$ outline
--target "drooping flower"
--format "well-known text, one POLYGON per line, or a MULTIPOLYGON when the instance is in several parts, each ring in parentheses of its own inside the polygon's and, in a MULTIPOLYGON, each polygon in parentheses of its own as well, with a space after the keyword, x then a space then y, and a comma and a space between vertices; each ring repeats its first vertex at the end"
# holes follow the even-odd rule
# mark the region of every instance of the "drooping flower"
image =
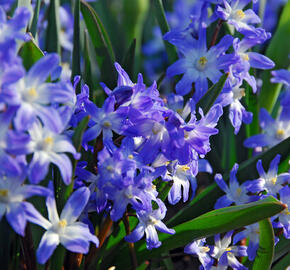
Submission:
POLYGON ((213 263, 213 260, 209 254, 210 249, 209 247, 205 245, 206 241, 206 239, 204 238, 195 241, 185 246, 184 251, 185 253, 190 254, 197 255, 200 262, 204 268, 206 270, 210 270, 213 263))
POLYGON ((173 234, 176 232, 172 229, 167 228, 165 224, 161 221, 165 216, 166 212, 166 208, 163 202, 158 199, 158 204, 159 208, 151 212, 147 212, 142 210, 136 213, 139 220, 139 223, 132 233, 126 236, 125 240, 129 242, 135 242, 141 239, 145 233, 146 239, 147 249, 158 248, 162 243, 159 241, 158 236, 156 229, 164 233, 173 234))
POLYGON ((86 254, 89 250, 90 242, 91 242, 98 246, 99 242, 96 236, 90 233, 89 226, 77 220, 85 207, 89 199, 90 193, 89 189, 85 187, 81 187, 72 194, 66 203, 62 211, 60 217, 58 214, 54 197, 52 194, 47 197, 46 204, 48 212, 48 220, 41 215, 34 207, 33 205, 26 205, 25 213, 26 211, 29 221, 42 227, 46 230, 40 242, 36 253, 38 262, 43 265, 51 256, 58 245, 61 244, 71 252, 82 253, 86 254))
POLYGON ((248 257, 249 260, 252 261, 255 259, 257 250, 258 250, 259 245, 260 233, 259 225, 260 224, 256 223, 245 227, 245 230, 241 231, 234 235, 233 242, 233 244, 235 244, 245 238, 248 238, 249 240, 247 251, 248 257))

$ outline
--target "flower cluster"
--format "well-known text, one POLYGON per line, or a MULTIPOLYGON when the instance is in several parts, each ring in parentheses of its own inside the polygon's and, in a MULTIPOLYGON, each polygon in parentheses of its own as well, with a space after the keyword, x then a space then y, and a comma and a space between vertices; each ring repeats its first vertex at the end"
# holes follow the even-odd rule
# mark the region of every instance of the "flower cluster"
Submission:
MULTIPOLYGON (((77 30, 84 32, 85 41, 78 44, 86 56, 77 60, 82 73, 75 76, 71 69, 71 53, 77 54, 73 42, 73 17, 69 5, 58 8, 61 26, 59 37, 62 55, 52 52, 47 45, 48 31, 50 20, 47 16, 52 6, 44 0, 39 13, 39 1, 34 5, 39 18, 35 39, 25 31, 33 28, 31 8, 19 7, 14 10, 13 1, 0 2, 0 223, 5 218, 15 233, 25 242, 26 223, 33 223, 45 229, 43 235, 37 239, 38 245, 36 255, 38 263, 49 265, 49 260, 60 244, 67 250, 74 253, 89 254, 85 259, 88 265, 96 250, 89 245, 98 248, 100 258, 115 244, 123 249, 123 239, 127 241, 134 261, 134 244, 145 236, 147 249, 157 249, 163 244, 157 232, 165 233, 164 238, 177 237, 180 227, 169 227, 167 212, 172 215, 169 206, 179 210, 181 202, 187 203, 201 192, 203 197, 204 180, 214 173, 213 186, 217 185, 224 193, 211 207, 218 209, 234 205, 242 205, 272 196, 283 204, 284 210, 271 218, 272 226, 288 240, 290 236, 289 204, 290 194, 290 174, 287 161, 281 165, 280 160, 285 157, 274 152, 269 168, 265 170, 265 160, 259 159, 256 165, 259 177, 255 179, 237 179, 239 165, 229 158, 228 153, 218 156, 218 148, 227 149, 233 145, 229 138, 241 138, 239 148, 254 148, 256 154, 284 142, 290 135, 290 72, 285 69, 272 71, 271 82, 286 85, 272 114, 264 108, 259 109, 260 134, 245 137, 242 123, 250 124, 255 114, 247 110, 243 97, 250 94, 257 97, 261 86, 259 78, 261 70, 272 69, 275 65, 271 59, 260 53, 272 35, 268 30, 274 27, 274 22, 266 26, 256 12, 258 1, 244 0, 199 0, 193 1, 177 0, 166 15, 172 29, 163 36, 164 41, 176 52, 175 61, 160 59, 153 66, 165 65, 167 69, 163 75, 171 80, 167 81, 165 92, 161 85, 164 78, 147 85, 148 77, 156 76, 152 63, 145 64, 145 75, 138 73, 136 84, 125 60, 122 65, 110 59, 117 81, 102 78, 105 58, 112 53, 108 36, 93 8, 81 0, 82 9, 92 11, 77 30), (91 44, 91 26, 91 17, 98 26, 100 40, 91 44), (95 68, 89 58, 103 49, 103 56, 97 55, 98 66, 95 68), (233 164, 228 184, 217 163, 226 172, 233 164), (103 81, 98 86, 90 81, 96 73, 103 81), (118 233, 123 234, 119 239, 109 242, 118 233), (34 50, 31 59, 26 55, 29 50, 34 50), (130 229, 129 217, 136 221, 130 229), (101 50, 98 46, 101 40, 105 45, 101 50), (222 86, 219 82, 222 76, 226 80, 222 86), (39 202, 45 203, 47 211, 43 208, 39 202), (90 55, 92 44, 96 50, 90 55), (233 126, 233 130, 227 128, 229 124, 233 126)), ((238 257, 246 257, 250 261, 255 260, 259 244, 259 224, 252 224, 240 230, 214 235, 215 243, 204 238, 185 245, 184 252, 198 257, 201 269, 247 269, 238 257)), ((164 58, 165 53, 160 39, 151 41, 142 48, 147 56, 161 51, 164 58)), ((155 36, 161 38, 160 29, 155 28, 155 36)), ((140 49, 137 41, 136 54, 140 49)))

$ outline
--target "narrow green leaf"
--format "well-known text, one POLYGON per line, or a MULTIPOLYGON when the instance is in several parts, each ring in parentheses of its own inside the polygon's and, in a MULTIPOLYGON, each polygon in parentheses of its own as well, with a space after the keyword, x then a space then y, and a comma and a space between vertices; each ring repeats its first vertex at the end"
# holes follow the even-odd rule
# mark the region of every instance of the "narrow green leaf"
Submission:
POLYGON ((226 81, 229 75, 230 74, 226 73, 222 75, 218 82, 211 87, 196 105, 197 108, 200 107, 203 109, 204 114, 205 114, 209 111, 212 106, 223 88, 226 81))
POLYGON ((46 35, 46 51, 51 52, 57 52, 60 56, 61 51, 60 40, 60 31, 59 10, 59 0, 51 0, 50 3, 48 10, 48 25, 46 35))
POLYGON ((258 118, 259 112, 258 97, 256 93, 255 95, 252 91, 251 87, 248 85, 247 84, 246 91, 246 100, 247 110, 253 113, 253 119, 251 123, 251 124, 246 125, 247 138, 251 136, 259 133, 259 116, 258 118))
MULTIPOLYGON (((275 69, 288 68, 290 61, 288 57, 290 50, 289 43, 290 45, 290 1, 288 1, 283 10, 282 14, 280 18, 279 24, 266 52, 266 56, 272 59, 275 63, 275 69)), ((269 70, 263 72, 262 79, 263 83, 259 98, 260 104, 260 108, 266 108, 270 112, 271 112, 278 97, 281 89, 281 84, 274 84, 270 83, 271 74, 269 70)))
POLYGON ((35 7, 32 21, 31 26, 29 30, 34 38, 35 38, 37 31, 38 20, 41 3, 41 0, 37 0, 36 3, 35 7))
POLYGON ((290 253, 290 239, 286 239, 283 235, 279 240, 279 241, 275 247, 274 262, 278 260, 285 255, 285 254, 290 253))
POLYGON ((126 46, 127 48, 132 40, 136 38, 135 50, 136 54, 135 55, 135 65, 138 71, 140 69, 141 55, 141 49, 143 32, 145 20, 146 19, 150 4, 150 1, 138 0, 123 0, 123 15, 122 19, 123 27, 126 31, 124 31, 126 46))
MULTIPOLYGON (((187 222, 178 225, 173 228, 176 232, 174 235, 165 234, 163 233, 159 234, 159 239, 163 244, 157 249, 147 250, 145 243, 141 241, 136 243, 135 247, 138 257, 138 261, 143 261, 150 258, 159 257, 161 254, 170 250, 184 246, 190 242, 204 237, 208 237, 217 234, 240 228, 272 216, 282 211, 285 207, 276 199, 270 196, 268 198, 255 202, 237 206, 233 206, 211 211, 187 222)), ((124 255, 121 251, 115 262, 120 269, 126 261, 124 255)))
MULTIPOLYGON (((187 221, 200 215, 212 209, 217 199, 224 194, 221 189, 217 187, 216 183, 213 183, 194 198, 187 206, 182 209, 171 219, 166 223, 170 226, 174 226, 183 222, 187 221)), ((266 151, 240 164, 239 169, 237 174, 240 183, 250 179, 255 179, 258 175, 256 171, 256 164, 259 159, 261 159, 264 165, 268 165, 273 158, 278 154, 282 155, 281 156, 281 162, 285 159, 289 157, 290 153, 289 144, 290 146, 290 137, 277 145, 266 151)), ((228 175, 224 176, 225 181, 228 179, 228 175)))
POLYGON ((113 64, 115 62, 115 58, 111 43, 107 33, 104 28, 102 23, 96 12, 94 10, 89 4, 84 1, 81 1, 81 11, 87 28, 96 52, 97 61, 101 72, 101 80, 109 86, 113 87, 116 77, 116 73, 113 64))
MULTIPOLYGON (((160 27, 161 31, 163 35, 166 33, 170 31, 170 29, 168 23, 166 19, 165 13, 163 5, 162 0, 153 0, 154 10, 155 16, 157 20, 160 27)), ((175 46, 164 40, 164 43, 168 57, 170 63, 171 63, 175 62, 178 58, 177 52, 175 46)))
POLYGON ((29 70, 31 66, 41 58, 45 55, 44 54, 40 48, 36 45, 35 41, 32 36, 31 39, 31 40, 23 44, 23 45, 20 49, 19 54, 22 59, 23 63, 24 66, 26 70, 29 70))
POLYGON ((123 63, 122 66, 129 76, 129 77, 133 77, 134 69, 135 58, 136 46, 136 39, 134 39, 131 44, 122 62, 123 63))
POLYGON ((272 270, 284 270, 282 269, 288 270, 290 265, 290 253, 288 253, 288 254, 275 264, 272 268, 272 270))
POLYGON ((270 219, 269 218, 259 222, 260 233, 259 238, 259 246, 256 257, 253 264, 253 270, 258 270, 262 269, 266 270, 271 268, 272 261, 274 253, 274 244, 275 242, 274 237, 274 233, 270 219))
MULTIPOLYGON (((72 70, 71 81, 73 82, 74 77, 77 75, 81 75, 80 56, 81 51, 80 40, 80 0, 75 0, 74 11, 74 23, 73 46, 72 65, 72 70)), ((81 92, 80 91, 80 83, 77 87, 77 93, 81 92)))

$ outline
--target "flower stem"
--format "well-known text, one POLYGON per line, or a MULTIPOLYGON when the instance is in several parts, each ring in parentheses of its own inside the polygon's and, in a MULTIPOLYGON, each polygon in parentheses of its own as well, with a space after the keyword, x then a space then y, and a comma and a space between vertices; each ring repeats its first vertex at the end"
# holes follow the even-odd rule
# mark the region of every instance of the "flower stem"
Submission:
POLYGON ((210 42, 210 47, 214 46, 216 42, 219 32, 224 21, 220 19, 219 19, 214 32, 211 43, 210 42))
MULTIPOLYGON (((132 243, 128 242, 129 249, 131 258, 132 266, 133 264, 133 269, 136 269, 138 267, 138 263, 136 254, 134 246, 134 243, 132 243)), ((123 217, 123 221, 125 226, 126 234, 129 235, 130 233, 130 228, 129 217, 127 213, 128 212, 126 212, 123 217)))
POLYGON ((97 253, 100 249, 104 243, 110 231, 113 224, 113 222, 110 217, 111 216, 107 216, 107 217, 102 228, 101 228, 100 232, 98 236, 99 240, 99 247, 97 248, 94 246, 91 247, 90 251, 85 260, 85 269, 88 269, 93 259, 94 258, 95 258, 97 253))

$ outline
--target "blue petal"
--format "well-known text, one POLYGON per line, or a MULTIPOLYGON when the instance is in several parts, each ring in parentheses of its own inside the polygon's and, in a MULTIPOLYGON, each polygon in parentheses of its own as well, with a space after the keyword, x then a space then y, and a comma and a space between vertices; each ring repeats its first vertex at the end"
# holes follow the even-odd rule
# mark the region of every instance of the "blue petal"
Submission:
POLYGON ((35 152, 33 156, 33 158, 30 164, 29 165, 29 172, 28 170, 29 178, 30 182, 34 184, 38 184, 40 181, 44 179, 48 172, 49 166, 49 161, 45 159, 43 155, 42 155, 37 152, 35 152))
POLYGON ((248 54, 249 58, 249 61, 252 68, 265 69, 272 69, 275 65, 273 61, 267 57, 261 54, 253 52, 249 52, 248 54))
POLYGON ((59 243, 59 235, 51 231, 47 231, 43 235, 36 253, 38 262, 41 264, 43 264, 47 262, 47 261, 53 253, 59 243))
POLYGON ((145 229, 144 225, 139 223, 135 229, 133 229, 135 230, 128 235, 126 236, 125 237, 124 239, 129 242, 136 242, 140 240, 144 235, 145 229))
POLYGON ((62 178, 65 184, 67 185, 71 182, 72 172, 72 165, 70 159, 64 154, 59 154, 51 152, 50 154, 49 152, 50 161, 56 165, 59 169, 61 173, 62 178))
POLYGON ((90 192, 88 188, 86 187, 82 187, 78 189, 70 196, 63 209, 61 214, 60 219, 65 219, 69 222, 67 223, 71 223, 75 222, 82 212, 86 205, 88 201, 90 196, 90 192))
POLYGON ((273 139, 269 136, 265 134, 257 134, 259 135, 255 135, 249 138, 244 141, 244 146, 248 148, 253 148, 261 146, 262 147, 269 145, 273 142, 273 139))
POLYGON ((26 224, 26 219, 25 212, 20 202, 16 202, 18 203, 10 203, 7 209, 7 211, 6 216, 7 220, 14 230, 17 233, 23 236, 24 236, 26 224))
POLYGON ((26 77, 27 86, 28 85, 30 85, 37 86, 45 81, 48 77, 51 72, 55 69, 59 62, 59 57, 57 54, 53 53, 54 54, 49 54, 43 57, 32 66, 29 71, 26 77))

